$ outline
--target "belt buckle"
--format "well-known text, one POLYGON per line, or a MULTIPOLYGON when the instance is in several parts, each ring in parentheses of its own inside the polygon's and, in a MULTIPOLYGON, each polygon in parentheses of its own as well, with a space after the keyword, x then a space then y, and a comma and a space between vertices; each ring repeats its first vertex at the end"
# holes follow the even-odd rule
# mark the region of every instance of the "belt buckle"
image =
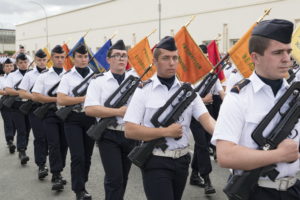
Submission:
POLYGON ((180 150, 174 150, 174 154, 173 158, 175 159, 180 157, 180 150))
POLYGON ((289 184, 289 180, 287 179, 282 179, 281 181, 280 179, 278 190, 281 191, 286 191, 288 188, 289 184))

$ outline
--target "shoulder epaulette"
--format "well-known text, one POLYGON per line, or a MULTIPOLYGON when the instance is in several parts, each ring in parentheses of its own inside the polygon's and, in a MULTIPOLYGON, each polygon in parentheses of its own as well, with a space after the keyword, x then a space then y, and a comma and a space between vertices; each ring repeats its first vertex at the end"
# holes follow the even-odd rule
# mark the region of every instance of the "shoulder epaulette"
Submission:
POLYGON ((242 80, 237 83, 232 87, 231 92, 239 94, 241 89, 246 86, 246 85, 250 83, 250 80, 248 79, 244 79, 242 80))
POLYGON ((141 82, 138 87, 141 88, 145 87, 146 85, 152 82, 152 81, 153 80, 149 79, 145 81, 141 81, 141 82))
POLYGON ((237 73, 237 69, 233 69, 232 72, 233 73, 237 73))
POLYGON ((98 73, 100 74, 95 74, 93 77, 93 79, 95 79, 99 77, 104 75, 104 73, 98 73))
POLYGON ((42 73, 44 73, 49 71, 49 69, 46 69, 41 72, 42 73))

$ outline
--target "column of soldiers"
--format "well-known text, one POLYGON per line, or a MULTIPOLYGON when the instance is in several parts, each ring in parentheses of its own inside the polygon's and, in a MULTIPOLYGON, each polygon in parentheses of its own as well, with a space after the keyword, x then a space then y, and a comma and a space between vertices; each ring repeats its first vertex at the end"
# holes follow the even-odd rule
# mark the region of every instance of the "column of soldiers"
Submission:
MULTIPOLYGON (((41 181, 48 175, 45 158, 49 157, 50 172, 52 176, 52 190, 57 191, 63 190, 67 182, 61 175, 66 163, 67 148, 71 156, 71 184, 77 200, 91 200, 92 198, 86 188, 95 141, 86 134, 92 125, 106 119, 112 119, 116 122, 104 127, 100 139, 96 141, 99 147, 100 157, 105 172, 104 187, 106 200, 123 200, 132 163, 128 156, 138 147, 153 145, 149 155, 141 164, 144 191, 148 200, 181 200, 188 177, 191 158, 189 145, 191 128, 195 141, 195 145, 190 184, 203 186, 206 194, 216 193, 209 178, 211 167, 208 149, 210 139, 206 137, 213 134, 212 143, 216 145, 218 163, 223 167, 234 169, 232 175, 242 174, 243 170, 250 170, 272 164, 277 164, 278 175, 273 181, 267 178, 260 178, 258 182, 249 192, 247 199, 253 200, 268 199, 300 199, 300 183, 295 176, 299 169, 299 135, 297 134, 281 142, 276 149, 268 151, 258 149, 250 134, 263 117, 283 94, 289 86, 284 78, 289 67, 291 49, 290 44, 293 25, 287 20, 264 20, 255 27, 250 40, 250 52, 255 65, 255 71, 249 79, 236 84, 226 96, 215 126, 215 120, 217 115, 211 111, 213 96, 219 94, 223 100, 224 94, 221 85, 218 81, 209 94, 201 99, 197 92, 194 97, 184 108, 176 120, 166 126, 156 126, 155 122, 168 117, 165 113, 155 118, 157 111, 167 105, 166 110, 170 112, 170 99, 181 97, 184 86, 192 92, 193 87, 179 81, 175 76, 179 58, 174 37, 166 36, 159 42, 154 50, 153 64, 157 67, 157 73, 149 80, 139 85, 128 102, 118 107, 108 106, 107 101, 116 93, 122 95, 121 87, 131 75, 136 76, 134 72, 125 70, 129 58, 123 40, 117 41, 108 51, 107 60, 110 65, 110 71, 95 76, 89 65, 88 51, 84 45, 79 45, 73 52, 74 67, 67 73, 63 68, 64 60, 66 56, 61 46, 57 45, 51 52, 51 58, 54 64, 50 69, 45 69, 47 60, 44 52, 39 49, 34 58, 36 65, 32 70, 28 70, 28 58, 22 53, 15 58, 18 69, 13 72, 10 59, 5 60, 3 69, 5 74, 0 80, 2 98, 1 103, 1 113, 4 119, 5 137, 9 151, 13 153, 17 148, 21 165, 25 165, 30 160, 26 152, 30 129, 32 129, 34 138, 34 157, 38 170, 38 177, 41 181), (63 117, 59 113, 62 109, 71 110, 63 117), (30 105, 30 109, 24 110, 25 105, 30 105), (15 147, 14 140, 15 132, 17 136, 15 147)), ((270 126, 274 127, 280 116, 278 114, 270 126)), ((297 124, 295 129, 300 129, 297 124)))

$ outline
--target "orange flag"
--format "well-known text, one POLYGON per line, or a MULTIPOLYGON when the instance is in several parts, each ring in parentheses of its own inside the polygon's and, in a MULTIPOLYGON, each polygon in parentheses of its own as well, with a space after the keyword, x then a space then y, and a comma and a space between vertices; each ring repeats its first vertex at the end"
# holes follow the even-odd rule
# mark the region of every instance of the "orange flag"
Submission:
POLYGON ((239 39, 239 40, 228 52, 231 58, 240 72, 244 77, 244 78, 248 78, 252 73, 254 70, 254 63, 253 63, 249 53, 248 47, 248 43, 253 29, 257 24, 258 23, 254 23, 250 28, 243 36, 243 37, 239 39))
MULTIPOLYGON (((152 64, 153 58, 153 54, 150 48, 149 42, 147 37, 146 37, 142 40, 131 49, 128 52, 129 60, 130 64, 136 71, 139 76, 141 76, 150 64, 152 64)), ((156 72, 156 68, 154 67, 152 67, 148 73, 142 78, 142 80, 146 80, 152 77, 152 75, 156 72)))
POLYGON ((202 52, 198 46, 194 41, 188 32, 185 26, 184 26, 176 33, 175 38, 176 44, 178 49, 179 57, 179 64, 177 68, 177 75, 179 79, 180 80, 184 82, 196 83, 199 80, 210 71, 211 71, 213 67, 209 61, 206 57, 202 52))
POLYGON ((68 55, 69 51, 70 51, 67 45, 68 44, 63 44, 62 47, 64 50, 66 54, 66 57, 64 63, 64 68, 67 72, 69 70, 73 67, 73 63, 71 59, 68 55))
POLYGON ((47 48, 43 48, 43 51, 46 53, 47 57, 48 60, 46 66, 48 67, 46 68, 51 68, 53 65, 53 63, 51 59, 51 56, 47 48))

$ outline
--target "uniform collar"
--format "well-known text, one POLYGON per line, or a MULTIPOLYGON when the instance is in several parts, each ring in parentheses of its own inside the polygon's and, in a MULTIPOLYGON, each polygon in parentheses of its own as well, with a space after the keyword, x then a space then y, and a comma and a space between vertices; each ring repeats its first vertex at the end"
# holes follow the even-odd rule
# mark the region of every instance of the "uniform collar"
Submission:
MULTIPOLYGON (((266 84, 259 78, 255 72, 253 72, 251 76, 250 75, 249 79, 251 82, 253 86, 254 92, 256 93, 262 89, 262 88, 267 87, 271 87, 266 84)), ((283 79, 283 82, 281 87, 280 90, 285 89, 286 89, 290 86, 289 85, 286 80, 287 79, 283 79)))
MULTIPOLYGON (((107 80, 116 80, 117 81, 114 77, 110 69, 109 71, 108 71, 105 73, 107 78, 107 80)), ((125 80, 127 80, 125 79, 129 76, 129 72, 128 74, 126 70, 124 73, 125 73, 125 77, 123 81, 122 82, 125 80)))
MULTIPOLYGON (((56 75, 57 74, 54 70, 52 66, 50 69, 49 67, 49 73, 53 73, 53 71, 56 75)), ((61 74, 60 75, 65 73, 66 71, 63 67, 63 70, 61 74)))
MULTIPOLYGON (((155 75, 151 78, 153 82, 153 89, 155 89, 157 87, 163 87, 163 85, 160 81, 157 76, 157 74, 155 75)), ((180 82, 177 78, 176 76, 173 84, 171 88, 170 89, 176 86, 179 86, 180 88, 181 84, 180 82)))
MULTIPOLYGON (((82 78, 82 77, 77 71, 75 67, 77 66, 73 66, 71 70, 71 73, 75 73, 76 74, 80 77, 82 78)), ((91 69, 87 66, 89 70, 89 74, 88 75, 91 73, 91 69)))

